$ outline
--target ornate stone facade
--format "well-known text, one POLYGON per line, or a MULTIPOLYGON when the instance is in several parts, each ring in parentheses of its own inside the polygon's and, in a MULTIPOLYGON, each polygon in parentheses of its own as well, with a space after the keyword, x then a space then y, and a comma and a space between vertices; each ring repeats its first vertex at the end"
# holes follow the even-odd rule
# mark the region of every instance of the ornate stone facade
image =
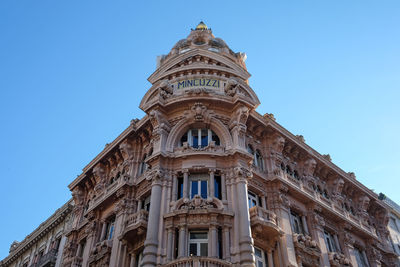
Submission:
POLYGON ((69 230, 72 219, 73 201, 71 199, 59 209, 21 242, 14 241, 10 248, 10 254, 0 262, 0 267, 58 267, 62 266, 63 253, 65 248, 66 238, 65 233, 69 230))
POLYGON ((68 240, 64 254, 63 266, 118 266, 122 267, 153 266, 272 266, 391 266, 395 255, 389 242, 387 229, 388 217, 387 207, 376 194, 356 180, 354 174, 346 173, 331 162, 329 155, 321 155, 306 144, 303 136, 294 135, 278 124, 272 114, 261 115, 254 110, 261 103, 249 85, 244 53, 234 53, 221 38, 216 38, 204 23, 200 23, 186 38, 179 41, 168 54, 160 57, 157 70, 148 78, 152 85, 141 101, 140 107, 147 115, 135 121, 97 156, 69 186, 75 202, 73 225, 67 234, 68 240))

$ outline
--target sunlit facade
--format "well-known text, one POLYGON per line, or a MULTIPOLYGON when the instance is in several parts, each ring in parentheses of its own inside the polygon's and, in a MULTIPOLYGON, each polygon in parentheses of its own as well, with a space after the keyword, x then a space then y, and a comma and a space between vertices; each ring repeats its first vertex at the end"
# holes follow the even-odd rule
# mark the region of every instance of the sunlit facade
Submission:
POLYGON ((136 120, 84 168, 83 173, 69 185, 74 201, 72 226, 65 233, 68 239, 64 249, 62 266, 73 267, 116 266, 120 267, 163 266, 173 267, 186 266, 206 266, 211 267, 240 266, 274 267, 301 266, 305 267, 318 266, 396 266, 396 259, 388 229, 388 206, 380 200, 376 194, 357 181, 353 173, 347 173, 331 162, 329 155, 322 155, 307 145, 303 137, 294 135, 277 123, 271 113, 262 115, 255 111, 260 102, 256 94, 249 85, 244 53, 233 52, 222 39, 216 38, 204 23, 200 23, 186 38, 179 41, 167 55, 159 57, 157 69, 148 79, 152 85, 141 100, 140 107, 146 114, 142 119, 136 120))

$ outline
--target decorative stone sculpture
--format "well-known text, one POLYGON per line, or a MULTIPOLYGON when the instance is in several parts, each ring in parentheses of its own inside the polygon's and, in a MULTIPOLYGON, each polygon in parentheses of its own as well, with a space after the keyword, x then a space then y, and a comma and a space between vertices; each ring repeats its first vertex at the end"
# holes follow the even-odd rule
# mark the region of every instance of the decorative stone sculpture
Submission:
POLYGON ((165 99, 169 98, 173 93, 173 88, 171 84, 170 84, 168 80, 163 80, 160 84, 159 89, 159 93, 162 98, 165 99))
POLYGON ((228 80, 225 86, 225 88, 224 90, 226 95, 228 96, 232 96, 236 95, 238 88, 239 85, 237 81, 236 80, 231 78, 231 79, 228 80))

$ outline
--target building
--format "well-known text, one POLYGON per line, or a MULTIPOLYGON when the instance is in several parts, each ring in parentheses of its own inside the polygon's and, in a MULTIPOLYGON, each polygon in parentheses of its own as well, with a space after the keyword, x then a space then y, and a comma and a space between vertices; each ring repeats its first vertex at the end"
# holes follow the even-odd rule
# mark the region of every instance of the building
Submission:
POLYGON ((60 208, 22 241, 20 242, 15 241, 11 244, 9 256, 8 256, 0 262, 0 267, 57 267, 62 266, 62 256, 66 240, 65 231, 67 231, 71 218, 73 206, 73 201, 70 200, 60 208))
POLYGON ((304 266, 360 266, 364 267, 395 266, 396 258, 386 225, 389 219, 388 206, 373 192, 357 181, 354 174, 345 172, 331 162, 329 155, 321 155, 306 144, 302 136, 295 136, 276 122, 272 114, 261 115, 254 110, 261 103, 247 81, 250 77, 245 64, 246 54, 233 52, 223 40, 215 37, 202 21, 186 38, 178 41, 168 54, 158 58, 157 70, 148 78, 152 85, 141 101, 140 108, 147 113, 142 119, 136 120, 84 168, 82 173, 69 185, 74 201, 72 226, 66 233, 68 240, 63 251, 63 267, 107 266, 130 267, 147 266, 207 266, 212 267, 241 266, 273 267, 304 266))
POLYGON ((383 200, 385 203, 389 205, 389 220, 388 227, 394 251, 395 251, 398 256, 398 262, 399 266, 400 258, 400 206, 389 198, 385 195, 385 194, 381 193, 379 195, 379 199, 383 200))

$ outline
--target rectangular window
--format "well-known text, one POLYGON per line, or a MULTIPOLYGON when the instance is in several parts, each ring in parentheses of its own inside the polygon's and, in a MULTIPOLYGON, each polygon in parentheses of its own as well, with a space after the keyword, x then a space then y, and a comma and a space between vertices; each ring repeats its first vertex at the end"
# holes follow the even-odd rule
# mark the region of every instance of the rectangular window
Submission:
POLYGON ((335 240, 334 235, 327 231, 324 231, 325 242, 328 250, 330 252, 338 252, 338 248, 337 248, 335 240))
POLYGON ((215 197, 219 199, 222 199, 221 184, 221 176, 217 175, 214 179, 215 183, 214 182, 215 186, 214 184, 215 192, 215 197))
POLYGON ((265 267, 266 263, 265 256, 265 254, 261 249, 254 247, 255 255, 256 267, 265 267))
POLYGON ((144 201, 142 203, 142 209, 147 210, 145 211, 149 211, 150 209, 150 196, 146 197, 144 201))
POLYGON ((356 247, 353 249, 355 250, 357 265, 360 267, 368 267, 368 265, 367 261, 365 257, 365 255, 361 249, 356 247))
POLYGON ((86 244, 86 239, 85 239, 80 242, 81 246, 81 248, 80 252, 78 256, 81 257, 83 257, 84 252, 86 244))
POLYGON ((108 240, 112 239, 114 230, 115 222, 115 217, 113 217, 107 222, 106 231, 106 240, 108 240))
POLYGON ((305 234, 304 229, 301 217, 300 215, 292 211, 291 212, 291 221, 293 233, 294 232, 298 234, 305 234))
POLYGON ((256 194, 249 192, 248 193, 248 202, 249 208, 251 208, 255 206, 256 206, 260 205, 258 203, 258 199, 256 194))
POLYGON ((183 178, 181 177, 179 177, 177 183, 178 184, 177 187, 178 185, 177 192, 177 199, 181 199, 183 196, 183 178))
POLYGON ((207 257, 208 255, 208 232, 190 232, 189 237, 189 256, 202 256, 207 257))
POLYGON ((191 175, 190 180, 190 195, 191 199, 195 197, 193 196, 199 195, 203 198, 206 199, 208 196, 208 175, 202 175, 204 174, 200 175, 191 175))

